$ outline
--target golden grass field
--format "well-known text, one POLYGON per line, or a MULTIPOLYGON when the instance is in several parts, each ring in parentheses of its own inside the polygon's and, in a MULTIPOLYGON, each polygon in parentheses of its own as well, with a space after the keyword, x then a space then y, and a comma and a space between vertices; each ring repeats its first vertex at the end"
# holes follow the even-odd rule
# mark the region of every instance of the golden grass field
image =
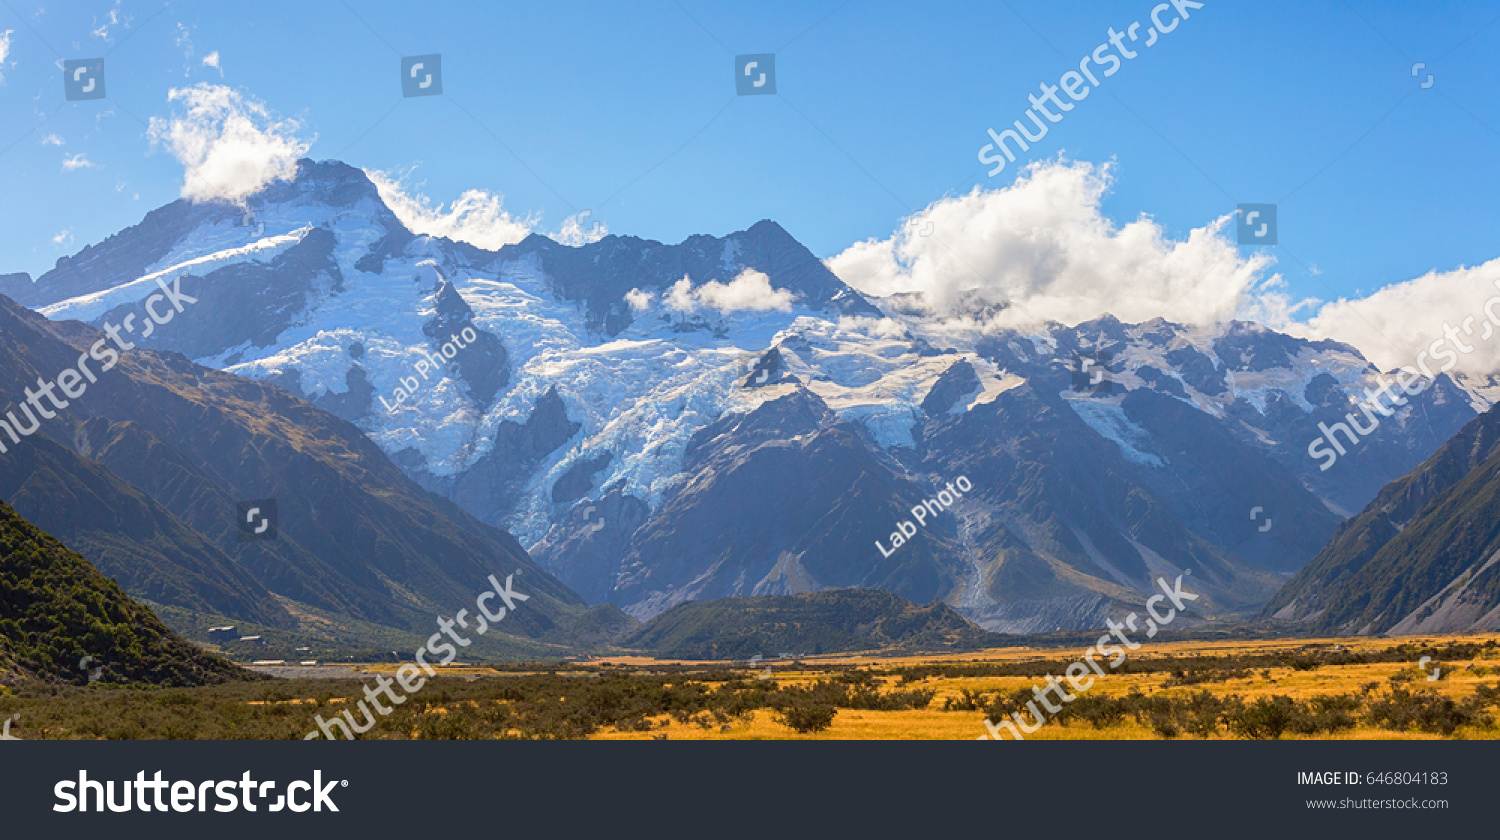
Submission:
MULTIPOLYGON (((375 719, 361 739, 850 740, 977 739, 988 734, 984 719, 1019 711, 1048 673, 1060 676, 1087 648, 1050 640, 1043 644, 962 653, 829 655, 758 662, 689 662, 619 655, 555 664, 451 664, 391 708, 373 714, 363 708, 378 676, 390 687, 397 665, 386 663, 297 670, 286 679, 247 680, 190 688, 34 685, 0 689, 0 719, 15 716, 13 735, 25 739, 302 739, 322 721, 375 719), (796 732, 786 721, 796 722, 811 734, 796 732)), ((1144 643, 1058 714, 1052 714, 1027 740, 1229 739, 1238 737, 1335 740, 1500 739, 1500 635, 1289 639, 1262 641, 1185 641, 1144 643), (1430 681, 1417 665, 1421 656, 1441 657, 1442 679, 1430 681)))
MULTIPOLYGON (((986 734, 983 711, 941 711, 945 699, 958 696, 959 690, 1006 691, 1028 688, 1038 680, 1028 677, 947 678, 933 676, 903 687, 936 689, 937 696, 927 709, 900 711, 839 710, 830 728, 814 735, 800 735, 778 721, 771 710, 756 711, 750 721, 734 720, 723 733, 720 725, 683 724, 665 715, 652 719, 658 727, 654 732, 601 731, 592 737, 598 740, 645 740, 665 734, 671 740, 725 740, 746 739, 875 740, 974 739, 986 734)), ((1145 694, 1186 695, 1204 689, 1220 696, 1234 694, 1247 700, 1279 694, 1302 700, 1321 694, 1354 693, 1373 681, 1387 687, 1398 672, 1412 672, 1408 687, 1433 690, 1459 700, 1469 695, 1481 684, 1495 685, 1500 673, 1500 651, 1491 649, 1487 659, 1445 663, 1446 678, 1429 682, 1414 662, 1329 666, 1310 671, 1273 667, 1265 677, 1258 668, 1250 677, 1184 687, 1163 687, 1169 674, 1110 674, 1094 684, 1088 694, 1123 695, 1136 688, 1145 694), (1472 663, 1490 672, 1481 677, 1466 669, 1472 663)), ((1404 636, 1396 639, 1340 638, 1223 642, 1170 642, 1145 644, 1131 654, 1134 659, 1295 652, 1313 646, 1326 650, 1340 645, 1355 652, 1381 650, 1405 644, 1484 643, 1496 636, 1404 636)), ((939 663, 999 663, 1031 660, 1074 661, 1083 649, 1051 648, 1009 648, 942 656, 828 656, 803 658, 807 670, 774 672, 779 683, 813 682, 828 675, 822 667, 858 665, 886 668, 939 663)), ((1101 729, 1084 722, 1050 721, 1027 740, 1127 740, 1159 738, 1151 729, 1128 717, 1121 723, 1101 729)), ((1442 735, 1381 729, 1363 725, 1318 739, 1385 740, 1441 740, 1442 735)), ((1454 738, 1500 739, 1500 727, 1464 727, 1454 734, 1454 738)), ((603 661, 647 669, 664 661, 641 657, 612 657, 603 661)), ((895 678, 881 678, 886 689, 895 686, 895 678)), ((1298 735, 1284 734, 1282 739, 1298 739, 1298 735)))

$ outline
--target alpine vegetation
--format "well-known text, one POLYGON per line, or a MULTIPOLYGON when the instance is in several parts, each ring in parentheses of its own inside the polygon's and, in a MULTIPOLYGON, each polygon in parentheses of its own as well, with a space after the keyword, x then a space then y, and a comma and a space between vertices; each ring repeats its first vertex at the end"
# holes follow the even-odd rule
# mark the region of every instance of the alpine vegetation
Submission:
MULTIPOLYGON (((1131 612, 1122 624, 1111 619, 1105 620, 1110 632, 1103 635, 1084 654, 1083 658, 1070 664, 1063 673, 1075 693, 1070 693, 1062 687, 1062 681, 1049 673, 1046 677, 1046 688, 1034 684, 1032 690, 1033 698, 1024 704, 1031 714, 1033 723, 1024 723, 1020 711, 1013 712, 1010 720, 1001 719, 998 723, 986 718, 985 725, 990 734, 977 736, 976 740, 1001 740, 1001 730, 1009 731, 1015 740, 1024 740, 1024 734, 1033 734, 1047 721, 1047 715, 1057 715, 1064 707, 1048 700, 1047 694, 1053 691, 1062 703, 1071 703, 1094 685, 1096 676, 1103 677, 1107 672, 1094 660, 1095 655, 1112 656, 1108 663, 1111 670, 1119 667, 1126 659, 1126 650, 1137 650, 1141 644, 1131 640, 1124 630, 1137 631, 1137 614, 1131 612), (1046 710, 1046 715, 1036 707, 1039 701, 1046 710), (1121 644, 1109 644, 1111 635, 1121 644)), ((1196 601, 1200 595, 1184 591, 1180 574, 1170 588, 1164 577, 1156 581, 1162 592, 1146 599, 1146 611, 1152 617, 1147 620, 1146 636, 1153 639, 1159 629, 1171 623, 1185 606, 1185 601, 1196 601), (1163 615, 1157 611, 1157 604, 1167 599, 1174 605, 1163 615)))
MULTIPOLYGON (((456 633, 455 626, 469 629, 469 610, 461 609, 454 618, 438 617, 437 624, 440 630, 430 637, 426 645, 414 653, 415 664, 405 662, 397 671, 395 681, 383 674, 376 676, 376 687, 364 686, 365 699, 357 703, 363 721, 357 724, 351 711, 347 709, 327 722, 320 714, 315 719, 318 729, 307 734, 303 740, 311 740, 322 736, 333 741, 333 730, 338 729, 346 740, 354 740, 355 734, 363 734, 375 725, 377 718, 370 710, 371 705, 380 716, 387 715, 425 685, 427 678, 437 674, 425 656, 443 656, 436 664, 445 665, 457 659, 457 648, 470 646, 473 640, 456 633), (382 694, 391 702, 391 706, 382 705, 379 698, 382 694), (392 687, 398 682, 406 695, 393 691, 392 687)), ((516 602, 529 600, 530 596, 512 590, 513 575, 508 575, 503 586, 492 574, 488 579, 492 586, 477 597, 475 604, 478 622, 474 635, 482 635, 506 616, 508 610, 516 610, 516 602), (498 597, 505 605, 494 609, 487 605, 498 597)))

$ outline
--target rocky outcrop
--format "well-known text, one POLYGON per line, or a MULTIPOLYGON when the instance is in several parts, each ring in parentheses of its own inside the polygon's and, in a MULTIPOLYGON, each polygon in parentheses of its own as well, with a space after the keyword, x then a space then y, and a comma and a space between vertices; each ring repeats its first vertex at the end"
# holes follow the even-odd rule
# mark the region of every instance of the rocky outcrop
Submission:
POLYGON ((775 287, 793 292, 808 306, 853 315, 880 317, 879 309, 839 280, 818 258, 776 223, 765 219, 746 230, 721 238, 699 235, 672 246, 631 237, 612 236, 578 247, 567 247, 537 234, 500 250, 500 260, 535 260, 550 280, 559 297, 585 304, 591 327, 612 337, 628 326, 634 317, 623 296, 635 288, 660 292, 686 276, 696 287, 713 280, 728 283, 743 269, 759 270, 772 279, 775 287))
POLYGON ((423 332, 432 342, 432 351, 435 357, 446 356, 450 347, 453 351, 453 372, 468 384, 473 398, 480 406, 488 406, 510 380, 509 357, 499 337, 474 325, 472 310, 450 282, 441 280, 434 300, 435 316, 423 325, 423 332))

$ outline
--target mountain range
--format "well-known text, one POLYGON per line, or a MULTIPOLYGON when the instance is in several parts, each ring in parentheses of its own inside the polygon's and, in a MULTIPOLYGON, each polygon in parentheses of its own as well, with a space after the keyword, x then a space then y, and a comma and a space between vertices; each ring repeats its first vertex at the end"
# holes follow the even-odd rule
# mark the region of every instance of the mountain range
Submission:
MULTIPOLYGON (((482 589, 488 576, 522 572, 531 600, 507 629, 530 638, 570 640, 568 625, 590 611, 577 595, 533 563, 514 539, 417 486, 356 428, 277 387, 195 365, 180 354, 137 349, 117 354, 114 366, 96 371, 97 381, 24 438, 0 437, 0 493, 18 513, 86 556, 133 595, 161 604, 284 628, 341 617, 409 631, 430 632, 433 620, 482 589), (240 499, 279 499, 276 539, 247 541, 236 520, 240 499)), ((8 301, 0 301, 0 390, 18 396, 74 364, 104 337, 79 322, 53 322, 8 301)))
POLYGON ((917 293, 874 298, 850 288, 774 221, 671 245, 618 235, 571 247, 536 234, 494 251, 409 230, 363 171, 336 161, 300 161, 296 177, 253 196, 244 207, 176 201, 37 277, 0 275, 0 292, 24 306, 0 306, 0 385, 15 397, 36 378, 53 376, 166 284, 197 301, 147 336, 66 415, 0 458, 0 494, 143 598, 284 627, 318 613, 413 630, 458 603, 488 574, 523 569, 539 595, 518 616, 520 633, 557 645, 628 629, 627 615, 645 622, 688 601, 856 588, 886 590, 920 604, 940 601, 988 631, 1023 633, 1098 627, 1106 616, 1142 606, 1156 578, 1190 574, 1205 617, 1253 615, 1391 482, 1416 469, 1491 404, 1482 391, 1442 374, 1326 471, 1307 448, 1363 398, 1382 373, 1350 345, 1294 338, 1246 321, 1210 327, 1102 319, 1019 330, 986 326, 1008 304, 971 294, 959 309, 939 312, 917 293), (237 500, 277 499, 279 539, 241 544, 231 515, 237 500))
POLYGON ((1389 485, 1357 516, 1342 524, 1328 545, 1281 590, 1264 609, 1265 615, 1319 631, 1346 634, 1429 634, 1500 629, 1500 481, 1500 412, 1492 409, 1470 423, 1414 471, 1389 485))

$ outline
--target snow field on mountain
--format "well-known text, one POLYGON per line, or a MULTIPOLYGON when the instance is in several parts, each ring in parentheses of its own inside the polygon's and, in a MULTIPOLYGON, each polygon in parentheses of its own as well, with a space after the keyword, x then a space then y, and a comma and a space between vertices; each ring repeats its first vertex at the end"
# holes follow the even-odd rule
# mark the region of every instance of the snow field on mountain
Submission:
POLYGON ((159 277, 170 285, 173 278, 180 276, 201 276, 236 263, 251 261, 268 263, 303 239, 312 229, 311 225, 305 225, 286 234, 269 236, 242 245, 175 262, 164 260, 158 261, 148 273, 134 280, 103 291, 77 297, 40 309, 41 314, 53 320, 73 319, 86 322, 98 318, 117 306, 134 303, 148 296, 158 288, 156 282, 159 277))
MULTIPOLYGON (((522 422, 539 396, 556 385, 571 419, 584 427, 574 440, 546 460, 529 481, 520 510, 508 525, 524 544, 535 544, 564 512, 550 502, 550 486, 575 462, 608 451, 615 457, 595 479, 591 499, 621 480, 626 492, 657 508, 667 492, 687 477, 679 473, 687 445, 697 431, 729 412, 742 413, 787 392, 787 387, 743 388, 743 380, 766 350, 780 344, 785 368, 819 394, 861 393, 830 406, 843 417, 864 423, 885 446, 901 440, 910 446, 910 427, 919 415, 918 405, 935 379, 957 356, 910 371, 910 348, 895 341, 865 341, 817 313, 798 308, 789 313, 738 311, 722 319, 723 338, 707 330, 680 331, 674 318, 656 305, 641 313, 630 327, 610 341, 587 333, 578 308, 552 300, 541 272, 528 263, 506 263, 498 280, 471 279, 460 286, 478 324, 500 335, 512 353, 513 383, 485 416, 485 430, 504 419, 522 422), (801 360, 804 353, 816 356, 816 368, 801 360)), ((493 443, 489 435, 473 450, 478 456, 493 443)))
MULTIPOLYGON (((343 287, 337 294, 328 282, 309 284, 308 313, 264 348, 244 344, 198 362, 262 380, 295 370, 307 399, 347 392, 350 368, 360 364, 374 390, 370 411, 358 423, 388 455, 414 450, 428 473, 440 477, 461 475, 492 450, 500 422, 525 423, 541 397, 554 386, 579 433, 545 457, 529 476, 508 528, 529 547, 578 505, 590 503, 616 482, 655 509, 687 477, 680 472, 691 436, 727 413, 742 413, 792 391, 793 385, 744 388, 744 380, 768 348, 780 347, 784 373, 819 396, 841 419, 861 424, 881 447, 914 446, 913 429, 924 420, 920 406, 938 377, 962 359, 972 365, 981 383, 949 410, 955 415, 992 402, 1040 369, 1069 363, 1071 352, 1059 339, 1065 327, 1036 328, 1007 338, 1022 371, 1007 371, 980 357, 977 349, 996 338, 970 319, 933 317, 887 305, 885 318, 845 317, 793 304, 791 311, 699 309, 706 322, 688 323, 657 294, 629 327, 613 338, 589 331, 582 303, 559 299, 536 258, 488 257, 472 265, 448 240, 418 237, 374 274, 354 267, 388 235, 379 202, 368 197, 338 208, 307 197, 258 206, 253 216, 202 224, 178 242, 140 278, 43 309, 49 317, 97 318, 114 306, 149 295, 154 275, 201 274, 248 260, 268 264, 318 228, 330 230, 343 287), (511 378, 491 405, 477 405, 462 380, 432 369, 424 379, 417 367, 441 346, 422 331, 435 316, 435 291, 446 278, 473 312, 473 325, 498 337, 507 351, 511 378), (586 498, 559 506, 551 501, 551 487, 576 462, 608 452, 613 456, 586 498), (394 392, 415 380, 417 385, 399 406, 394 392), (945 352, 923 356, 914 338, 945 352), (365 352, 356 361, 349 349, 358 342, 365 352)), ((1264 413, 1277 390, 1307 412, 1306 386, 1326 372, 1357 400, 1375 381, 1369 363, 1347 351, 1303 348, 1286 368, 1229 372, 1213 350, 1225 327, 1174 327, 1162 341, 1159 322, 1125 328, 1126 341, 1115 347, 1112 380, 1125 391, 1149 386, 1139 370, 1148 365, 1182 385, 1188 402, 1218 418, 1239 398, 1264 413), (1203 353, 1228 384, 1220 394, 1195 390, 1166 355, 1186 346, 1203 353)), ((1117 399, 1076 399, 1064 392, 1078 416, 1136 463, 1161 468, 1147 434, 1125 417, 1117 399)), ((742 272, 738 242, 728 239, 719 258, 725 278, 742 272)), ((1498 387, 1477 381, 1466 388, 1477 403, 1480 389, 1498 387)), ((692 277, 695 289, 714 277, 692 277)))
POLYGON ((1163 460, 1149 451, 1152 441, 1149 433, 1129 420, 1119 400, 1089 399, 1080 398, 1067 400, 1070 408, 1097 433, 1116 444, 1125 458, 1131 462, 1145 466, 1158 467, 1167 466, 1163 460))

